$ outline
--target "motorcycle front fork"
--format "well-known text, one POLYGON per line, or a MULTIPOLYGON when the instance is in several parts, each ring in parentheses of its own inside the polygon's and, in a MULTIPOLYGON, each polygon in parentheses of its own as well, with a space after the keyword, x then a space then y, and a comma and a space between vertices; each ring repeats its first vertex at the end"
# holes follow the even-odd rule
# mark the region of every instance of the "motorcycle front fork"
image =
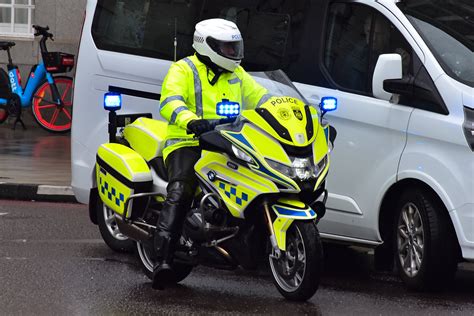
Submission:
POLYGON ((270 240, 272 248, 272 252, 270 256, 274 257, 275 259, 279 259, 281 255, 281 251, 278 245, 275 233, 273 226, 273 222, 271 217, 269 208, 268 203, 264 203, 264 207, 265 213, 264 211, 265 216, 265 220, 268 226, 269 231, 270 235, 270 240))

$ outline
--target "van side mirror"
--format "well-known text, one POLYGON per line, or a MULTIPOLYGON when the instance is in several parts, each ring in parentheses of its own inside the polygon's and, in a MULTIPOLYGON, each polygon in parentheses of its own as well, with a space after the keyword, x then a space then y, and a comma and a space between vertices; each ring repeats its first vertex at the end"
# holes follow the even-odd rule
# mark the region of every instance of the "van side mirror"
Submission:
POLYGON ((393 94, 388 91, 384 89, 384 81, 391 79, 402 79, 402 62, 401 55, 397 54, 383 54, 379 56, 379 57, 374 70, 372 84, 372 89, 374 97, 384 100, 391 101, 393 94))
POLYGON ((384 81, 383 86, 385 91, 389 92, 410 98, 416 97, 419 100, 436 104, 440 104, 440 100, 430 87, 419 80, 415 80, 415 77, 411 76, 408 76, 401 79, 390 79, 384 81))
POLYGON ((405 77, 401 79, 390 79, 384 80, 383 85, 383 89, 388 92, 395 94, 406 96, 413 96, 414 90, 414 77, 410 76, 409 77, 405 77))

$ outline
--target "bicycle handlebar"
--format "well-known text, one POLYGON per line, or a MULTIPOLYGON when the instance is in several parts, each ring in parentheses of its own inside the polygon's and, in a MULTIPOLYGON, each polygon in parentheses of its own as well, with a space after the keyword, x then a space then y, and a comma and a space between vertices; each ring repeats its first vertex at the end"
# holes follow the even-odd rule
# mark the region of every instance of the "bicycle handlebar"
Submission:
POLYGON ((34 25, 32 26, 36 31, 34 35, 37 36, 43 36, 46 38, 51 38, 52 41, 53 39, 53 34, 48 32, 49 30, 49 26, 43 27, 38 25, 34 25))

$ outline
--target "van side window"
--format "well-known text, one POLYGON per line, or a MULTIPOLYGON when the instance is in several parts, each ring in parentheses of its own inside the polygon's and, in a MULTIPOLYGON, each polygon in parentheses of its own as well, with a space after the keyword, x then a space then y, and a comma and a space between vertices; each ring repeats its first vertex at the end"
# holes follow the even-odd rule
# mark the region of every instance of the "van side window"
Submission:
POLYGON ((330 6, 328 22, 326 29, 326 39, 324 55, 324 65, 332 80, 340 89, 367 95, 372 95, 372 77, 379 55, 387 53, 397 53, 402 56, 403 66, 403 71, 405 75, 409 73, 412 60, 412 49, 402 35, 389 20, 375 10, 365 5, 349 3, 335 3, 330 6))
POLYGON ((324 64, 334 82, 339 86, 346 89, 364 93, 368 93, 369 38, 370 24, 372 17, 371 9, 368 6, 340 3, 331 4, 326 32, 326 42, 324 56, 324 64))
POLYGON ((239 27, 244 38, 245 46, 245 52, 244 65, 247 70, 261 70, 281 68, 297 58, 305 42, 301 35, 310 0, 287 0, 283 1, 265 0, 230 0, 226 1, 218 0, 98 0, 92 26, 92 36, 97 47, 102 50, 169 60, 174 60, 176 39, 176 60, 195 53, 192 47, 195 24, 203 19, 219 17, 234 21, 239 27))
POLYGON ((173 60, 174 56, 174 36, 178 39, 177 52, 178 58, 192 54, 192 40, 195 24, 198 20, 203 1, 174 1, 152 0, 98 0, 92 27, 92 35, 95 43, 99 49, 149 57, 173 60))

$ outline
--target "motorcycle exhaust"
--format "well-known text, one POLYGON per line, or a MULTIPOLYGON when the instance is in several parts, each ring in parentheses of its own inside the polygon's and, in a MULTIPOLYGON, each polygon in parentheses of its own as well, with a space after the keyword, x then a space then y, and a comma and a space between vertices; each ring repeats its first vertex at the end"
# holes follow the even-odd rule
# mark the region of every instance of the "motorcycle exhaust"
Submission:
POLYGON ((122 234, 133 240, 137 241, 141 241, 141 242, 149 240, 152 236, 148 231, 140 227, 132 222, 124 222, 122 218, 117 216, 116 217, 116 222, 119 229, 122 234))

